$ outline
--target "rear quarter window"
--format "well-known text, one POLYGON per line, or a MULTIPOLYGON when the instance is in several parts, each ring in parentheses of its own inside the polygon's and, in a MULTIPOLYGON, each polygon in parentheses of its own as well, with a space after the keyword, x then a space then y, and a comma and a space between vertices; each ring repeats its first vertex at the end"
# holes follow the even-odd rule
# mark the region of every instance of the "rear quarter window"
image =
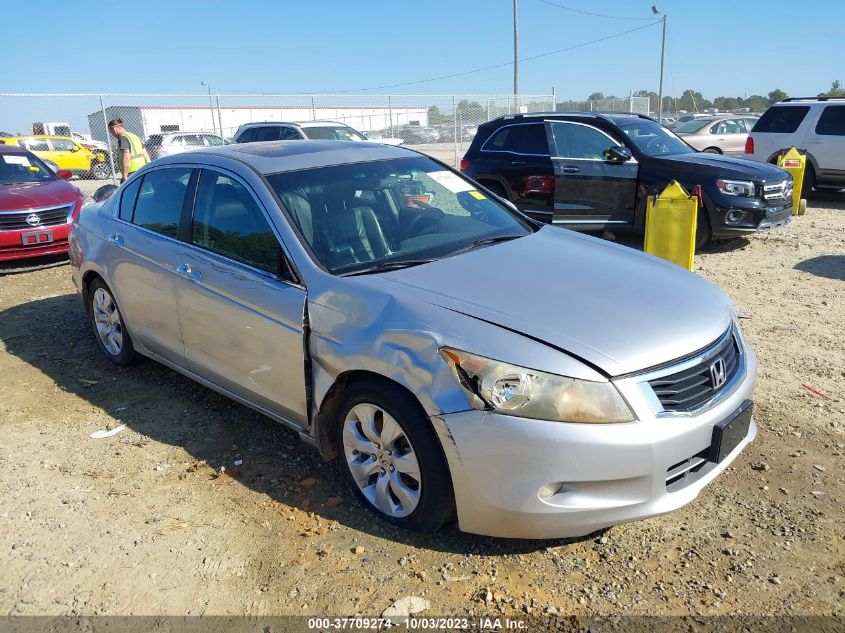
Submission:
POLYGON ((820 135, 826 135, 845 136, 845 105, 828 105, 823 111, 816 125, 815 132, 820 135))
POLYGON ((757 122, 754 126, 752 131, 755 133, 794 133, 798 128, 809 110, 809 106, 775 106, 768 109, 757 122))

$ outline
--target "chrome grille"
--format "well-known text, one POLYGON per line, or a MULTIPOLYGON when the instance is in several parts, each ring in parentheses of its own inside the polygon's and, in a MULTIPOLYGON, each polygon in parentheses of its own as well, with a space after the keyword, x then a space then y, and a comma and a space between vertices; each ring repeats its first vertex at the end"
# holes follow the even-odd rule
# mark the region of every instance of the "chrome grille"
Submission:
POLYGON ((37 209, 32 209, 17 211, 0 211, 0 231, 5 231, 35 229, 42 227, 66 224, 71 205, 63 205, 65 206, 37 209), (26 220, 32 216, 37 216, 37 223, 31 223, 26 220))
POLYGON ((663 407, 664 411, 675 412, 682 412, 694 410, 717 396, 729 385, 739 369, 740 352, 735 333, 731 331, 703 355, 705 359, 693 366, 677 372, 652 379, 649 384, 663 407), (718 372, 722 381, 718 386, 714 386, 713 366, 722 362, 718 372))
POLYGON ((772 206, 778 206, 792 202, 793 190, 793 182, 790 178, 785 180, 769 183, 763 185, 763 198, 767 205, 772 206))

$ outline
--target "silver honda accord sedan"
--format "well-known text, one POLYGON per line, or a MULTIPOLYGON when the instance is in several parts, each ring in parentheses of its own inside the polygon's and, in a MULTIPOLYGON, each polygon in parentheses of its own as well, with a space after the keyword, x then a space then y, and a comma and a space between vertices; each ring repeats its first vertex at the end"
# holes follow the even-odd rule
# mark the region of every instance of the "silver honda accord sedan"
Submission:
POLYGON ((404 148, 357 142, 295 141, 210 148, 156 160, 135 173, 109 199, 83 209, 69 236, 74 278, 100 349, 114 364, 128 365, 141 353, 292 428, 327 459, 339 458, 354 493, 387 520, 416 531, 433 531, 455 518, 463 531, 502 537, 549 538, 584 535, 611 525, 665 513, 686 504, 727 467, 756 435, 751 399, 758 362, 739 327, 731 301, 716 286, 672 264, 592 237, 532 222, 479 185, 433 159, 404 148))

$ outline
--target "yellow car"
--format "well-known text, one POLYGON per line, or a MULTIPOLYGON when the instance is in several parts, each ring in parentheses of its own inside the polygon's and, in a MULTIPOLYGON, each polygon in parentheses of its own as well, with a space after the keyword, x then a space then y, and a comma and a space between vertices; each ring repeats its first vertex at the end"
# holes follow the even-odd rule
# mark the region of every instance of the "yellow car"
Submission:
POLYGON ((108 163, 108 155, 104 152, 94 152, 84 147, 73 139, 68 137, 37 135, 24 136, 0 138, 0 142, 10 145, 17 145, 30 151, 43 160, 54 164, 59 169, 69 169, 82 178, 99 179, 104 179, 112 176, 108 163))

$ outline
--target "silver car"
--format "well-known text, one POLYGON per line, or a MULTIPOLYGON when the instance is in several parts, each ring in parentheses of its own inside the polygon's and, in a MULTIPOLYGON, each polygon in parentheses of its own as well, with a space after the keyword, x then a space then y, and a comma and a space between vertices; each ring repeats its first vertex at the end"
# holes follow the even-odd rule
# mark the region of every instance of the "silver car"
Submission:
POLYGON ((748 134, 759 117, 732 115, 722 115, 708 118, 698 118, 677 123, 673 129, 675 133, 694 148, 705 152, 729 155, 743 155, 748 134))
POLYGON ((155 161, 136 172, 108 200, 85 208, 71 230, 70 247, 74 283, 81 294, 100 350, 114 363, 125 366, 141 353, 290 427, 329 460, 338 456, 352 488, 364 503, 398 526, 430 532, 455 518, 463 531, 503 537, 544 538, 584 535, 615 524, 668 512, 689 502, 739 455, 756 434, 751 402, 757 363, 725 294, 711 283, 674 265, 630 249, 555 227, 536 224, 472 181, 431 158, 403 148, 361 142, 299 141, 245 144, 196 151, 155 161))
POLYGON ((155 159, 180 153, 204 147, 213 147, 227 144, 224 138, 216 134, 202 133, 173 132, 173 133, 151 134, 143 145, 150 155, 151 159, 155 159))

